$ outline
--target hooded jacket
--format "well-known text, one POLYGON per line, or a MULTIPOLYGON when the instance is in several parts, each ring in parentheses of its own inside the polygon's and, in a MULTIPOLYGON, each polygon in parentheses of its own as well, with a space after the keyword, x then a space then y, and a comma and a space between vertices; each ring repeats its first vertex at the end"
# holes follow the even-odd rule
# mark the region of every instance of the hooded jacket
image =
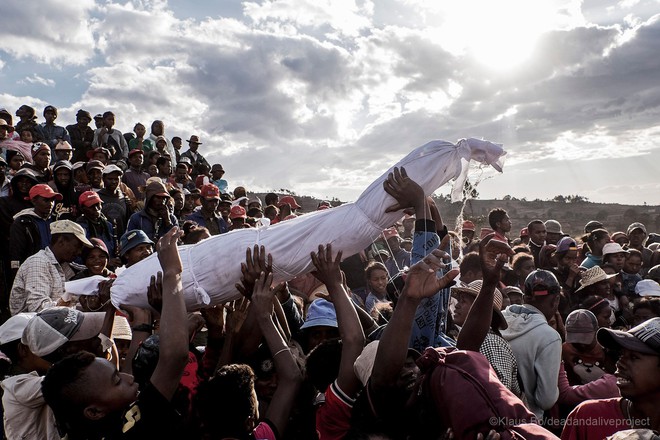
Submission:
POLYGON ((502 335, 509 343, 518 363, 518 370, 521 378, 528 407, 540 420, 543 415, 543 411, 551 408, 559 398, 558 377, 561 362, 562 344, 559 334, 548 323, 541 311, 529 304, 522 305, 512 305, 502 312, 508 324, 508 328, 501 331, 502 335))

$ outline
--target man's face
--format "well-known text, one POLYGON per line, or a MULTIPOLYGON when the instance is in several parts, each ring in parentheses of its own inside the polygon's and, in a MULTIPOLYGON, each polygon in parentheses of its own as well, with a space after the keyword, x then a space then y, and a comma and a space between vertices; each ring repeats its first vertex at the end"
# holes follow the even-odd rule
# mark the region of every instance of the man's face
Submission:
POLYGON ((142 125, 136 125, 134 129, 134 131, 137 137, 137 138, 143 139, 146 133, 146 128, 142 125))
POLYGON ((185 201, 183 193, 178 192, 173 196, 174 202, 174 209, 177 211, 183 209, 185 201))
POLYGON ((94 119, 95 125, 95 127, 98 129, 103 127, 104 125, 104 123, 103 118, 96 118, 94 119))
POLYGON ((89 206, 81 205, 81 210, 84 216, 95 222, 100 218, 102 207, 100 202, 89 206))
POLYGON ((77 118, 77 122, 79 127, 84 128, 90 125, 91 119, 86 117, 87 116, 81 116, 77 118))
POLYGON ((219 205, 220 200, 216 198, 208 199, 204 198, 200 198, 201 202, 202 209, 203 209, 207 212, 215 212, 217 209, 219 205))
POLYGON ((559 265, 562 267, 569 267, 577 263, 578 254, 576 250, 569 250, 563 258, 559 260, 559 265))
POLYGON ((511 221, 508 215, 507 215, 499 222, 499 226, 502 231, 502 232, 506 233, 510 232, 511 228, 511 221))
POLYGON ((95 152, 92 157, 92 160, 97 160, 103 163, 103 164, 107 164, 108 160, 108 159, 107 155, 103 152, 99 151, 100 152, 95 152))
POLYGON ((160 196, 156 195, 151 198, 149 203, 149 207, 152 209, 157 210, 161 210, 165 205, 166 207, 166 199, 168 199, 164 196, 160 196))
POLYGON ((176 172, 176 180, 179 182, 185 182, 187 179, 187 167, 177 167, 176 172))
POLYGON ((130 266, 146 258, 153 253, 153 249, 151 244, 147 243, 143 243, 126 252, 124 256, 125 256, 127 262, 127 266, 130 266))
POLYGON ((192 142, 189 145, 190 150, 194 152, 196 152, 198 150, 199 144, 192 142))
POLYGON ((35 183, 30 179, 24 176, 21 176, 13 179, 13 182, 15 182, 16 187, 18 191, 22 194, 28 194, 30 189, 35 183))
POLYGON ((106 414, 112 414, 117 413, 126 408, 137 399, 138 393, 138 383, 134 379, 132 375, 120 372, 116 368, 111 362, 101 358, 96 358, 84 371, 80 380, 84 383, 84 391, 90 395, 85 396, 88 402, 93 402, 92 406, 106 414))
POLYGON ((60 262, 72 262, 76 260, 82 253, 83 243, 72 234, 66 234, 70 236, 61 242, 60 254, 62 258, 60 262))
POLYGON ((132 168, 139 168, 142 166, 144 158, 142 154, 136 153, 130 156, 129 162, 132 168))
POLYGON ((214 170, 216 171, 212 171, 212 176, 213 180, 217 180, 222 178, 225 172, 222 170, 214 170))
POLYGON ((638 247, 642 246, 643 243, 646 238, 646 235, 642 229, 637 228, 632 231, 629 235, 629 240, 631 248, 632 247, 638 247))
POLYGON ((98 169, 91 169, 87 174, 90 185, 95 188, 99 188, 101 187, 102 177, 102 171, 98 169))
POLYGON ((110 129, 114 126, 115 122, 115 119, 114 115, 108 115, 103 118, 103 124, 105 128, 110 129))
POLYGON ((113 192, 118 188, 120 180, 120 173, 116 172, 112 172, 114 173, 110 173, 103 176, 104 187, 108 189, 109 191, 113 192))
POLYGON ((559 240, 563 237, 562 234, 558 233, 550 232, 546 232, 546 243, 549 244, 557 244, 559 240))
POLYGON ((454 312, 453 317, 454 323, 460 326, 464 324, 468 312, 475 298, 469 294, 460 292, 459 294, 457 302, 454 308, 454 312))
POLYGON ((412 392, 416 382, 419 375, 419 367, 416 365, 415 360, 412 356, 407 356, 406 360, 402 369, 397 379, 396 384, 396 388, 407 391, 408 392, 412 392))
POLYGON ((218 210, 225 219, 229 216, 231 208, 231 203, 227 202, 221 202, 219 205, 218 210))
POLYGON ((182 146, 182 140, 180 139, 173 139, 172 142, 172 146, 173 146, 175 150, 180 150, 182 146))
POLYGON ((70 150, 55 150, 56 160, 70 160, 72 156, 72 151, 70 150))
POLYGON ((33 159, 36 166, 41 169, 44 169, 49 166, 51 158, 51 154, 50 150, 46 149, 44 149, 38 153, 34 157, 33 159))
POLYGON ((382 296, 386 294, 386 290, 388 279, 388 273, 381 269, 376 269, 371 271, 369 278, 369 286, 372 291, 377 294, 382 296))
POLYGON ((535 222, 529 229, 530 240, 539 245, 544 243, 547 235, 546 228, 544 224, 540 223, 536 224, 535 222))
POLYGON ((7 128, 3 126, 0 126, 0 140, 3 140, 7 138, 7 128))
POLYGON ((60 183, 61 185, 66 186, 70 183, 71 179, 71 171, 65 168, 59 168, 55 173, 55 177, 56 181, 60 183))
POLYGON ((617 378, 617 386, 620 390, 621 396, 628 399, 651 395, 657 395, 660 390, 660 357, 656 355, 652 355, 636 352, 626 349, 622 349, 622 353, 616 365, 617 369, 615 375, 617 378))
POLYGON ((45 198, 41 196, 36 196, 31 199, 31 201, 34 207, 35 213, 39 216, 43 218, 47 218, 51 213, 55 202, 55 198, 45 198))
POLYGON ((474 238, 475 232, 471 230, 462 230, 463 241, 466 243, 467 243, 471 242, 474 238))
POLYGON ((167 161, 158 166, 159 173, 162 175, 167 176, 171 175, 172 170, 170 161, 167 161))
POLYGON ((44 118, 47 124, 53 124, 57 117, 55 113, 53 111, 49 110, 44 113, 44 118))

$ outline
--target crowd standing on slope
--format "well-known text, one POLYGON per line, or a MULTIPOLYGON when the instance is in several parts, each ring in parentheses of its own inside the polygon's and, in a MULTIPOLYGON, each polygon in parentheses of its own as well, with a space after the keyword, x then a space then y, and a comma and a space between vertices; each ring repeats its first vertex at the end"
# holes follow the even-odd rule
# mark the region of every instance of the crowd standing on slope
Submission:
MULTIPOLYGON (((181 284, 182 264, 177 249, 236 229, 269 227, 304 214, 294 197, 269 193, 263 201, 240 187, 231 189, 221 164, 210 165, 200 151, 201 137, 191 134, 182 153, 182 137, 165 138, 163 121, 153 121, 149 136, 145 125, 136 123, 132 134, 117 131, 112 111, 94 116, 80 109, 75 125, 57 125, 58 109, 48 105, 39 124, 35 109, 24 104, 14 114, 0 108, 0 312, 0 361, 5 438, 12 439, 193 438, 208 439, 349 439, 540 438, 549 439, 658 438, 660 411, 660 239, 635 221, 624 231, 611 231, 597 219, 586 223, 583 237, 570 237, 556 220, 532 220, 514 238, 512 223, 505 209, 493 209, 480 233, 469 219, 454 228, 443 221, 441 210, 401 168, 390 174, 383 188, 397 202, 386 210, 402 211, 402 218, 362 252, 349 256, 323 242, 310 257, 316 271, 274 285, 269 250, 258 246, 247 249, 236 301, 191 312, 186 311, 181 284), (163 272, 147 274, 149 307, 113 306, 109 293, 115 277, 155 252, 163 272), (90 295, 72 295, 66 282, 92 278, 90 295)), ((329 202, 320 202, 316 209, 334 209, 329 202)))

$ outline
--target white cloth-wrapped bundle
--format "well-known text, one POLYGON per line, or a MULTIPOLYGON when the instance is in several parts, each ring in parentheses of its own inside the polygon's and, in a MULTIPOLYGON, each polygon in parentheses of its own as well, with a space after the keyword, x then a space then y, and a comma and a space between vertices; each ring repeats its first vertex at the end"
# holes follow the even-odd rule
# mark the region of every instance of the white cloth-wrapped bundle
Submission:
MULTIPOLYGON (((194 245, 180 247, 180 253, 183 264, 183 282, 186 304, 189 311, 229 301, 240 296, 234 286, 241 278, 240 264, 244 261, 246 248, 261 244, 273 257, 274 282, 284 281, 313 270, 309 253, 317 250, 319 244, 331 243, 335 251, 342 250, 345 257, 350 256, 364 249, 385 229, 401 218, 401 212, 384 213, 386 208, 395 203, 394 199, 384 191, 383 184, 392 168, 390 168, 364 191, 356 202, 308 214, 270 226, 257 229, 243 229, 212 237, 194 245)), ((457 145, 444 141, 432 141, 414 150, 394 166, 406 168, 408 176, 420 185, 428 195, 453 178, 464 179, 469 161, 475 160, 492 165, 501 172, 500 159, 505 153, 499 144, 475 139, 462 139, 457 145)), ((147 289, 151 275, 162 269, 155 254, 122 272, 115 281, 112 288, 112 303, 117 307, 124 304, 147 307, 147 289)))

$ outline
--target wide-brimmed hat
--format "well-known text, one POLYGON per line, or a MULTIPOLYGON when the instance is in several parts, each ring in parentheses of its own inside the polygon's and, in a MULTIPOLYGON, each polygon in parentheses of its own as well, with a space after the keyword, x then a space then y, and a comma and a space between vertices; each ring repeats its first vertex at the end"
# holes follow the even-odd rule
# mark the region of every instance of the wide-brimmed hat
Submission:
POLYGON ((201 145, 202 143, 200 140, 199 136, 195 135, 191 135, 189 140, 188 138, 187 142, 190 144, 194 144, 201 145))
POLYGON ((650 319, 627 331, 614 330, 606 328, 599 329, 597 336, 598 341, 603 347, 611 349, 624 348, 633 351, 653 355, 660 355, 660 318, 656 317, 650 319))
MULTIPOLYGON (((451 294, 456 298, 461 293, 467 294, 476 298, 480 291, 483 285, 483 280, 474 280, 466 286, 455 286, 451 288, 451 294)), ((495 287, 493 302, 493 310, 499 319, 499 328, 503 330, 507 328, 508 324, 501 311, 503 301, 503 297, 501 291, 495 287)))
POLYGON ((600 266, 595 266, 582 273, 580 281, 579 280, 580 286, 576 291, 576 292, 581 290, 586 287, 611 278, 617 276, 617 274, 612 274, 608 275, 600 266))
POLYGON ((546 228, 547 233, 564 234, 562 230, 561 224, 558 221, 554 220, 547 220, 544 224, 546 228))

